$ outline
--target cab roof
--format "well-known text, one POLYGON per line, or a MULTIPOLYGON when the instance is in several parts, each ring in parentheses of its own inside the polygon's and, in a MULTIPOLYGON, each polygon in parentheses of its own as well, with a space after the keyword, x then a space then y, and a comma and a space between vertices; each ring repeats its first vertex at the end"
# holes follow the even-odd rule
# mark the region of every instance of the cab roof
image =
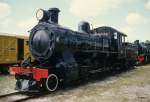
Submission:
POLYGON ((104 32, 102 31, 109 32, 111 31, 116 32, 121 35, 127 37, 127 35, 125 33, 121 32, 114 28, 109 26, 104 26, 100 27, 94 28, 94 30, 97 30, 101 32, 101 31, 104 32))

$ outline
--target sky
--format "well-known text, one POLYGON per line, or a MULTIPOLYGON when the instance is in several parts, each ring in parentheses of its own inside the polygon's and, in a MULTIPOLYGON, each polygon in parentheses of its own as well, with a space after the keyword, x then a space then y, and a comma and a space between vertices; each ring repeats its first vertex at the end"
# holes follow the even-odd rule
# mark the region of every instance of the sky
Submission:
POLYGON ((150 40, 150 0, 0 0, 0 32, 3 32, 12 34, 29 35, 28 31, 32 29, 37 23, 38 22, 36 18, 36 11, 40 8, 47 10, 50 8, 55 7, 59 8, 61 11, 59 17, 59 24, 74 30, 77 30, 79 22, 85 20, 83 21, 87 21, 95 27, 104 26, 109 26, 113 27, 122 32, 128 35, 127 40, 128 41, 133 41, 137 39, 142 40, 140 41, 150 40))

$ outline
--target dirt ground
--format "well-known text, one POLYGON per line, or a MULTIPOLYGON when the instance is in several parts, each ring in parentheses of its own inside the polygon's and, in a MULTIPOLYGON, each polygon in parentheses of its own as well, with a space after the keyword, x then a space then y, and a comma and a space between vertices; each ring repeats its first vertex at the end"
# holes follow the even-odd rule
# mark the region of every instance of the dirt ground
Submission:
POLYGON ((13 76, 5 75, 6 76, 2 75, 0 77, 0 102, 34 102, 32 101, 39 102, 150 102, 150 65, 145 65, 147 66, 141 66, 134 69, 123 72, 118 74, 112 75, 107 75, 103 78, 96 79, 96 81, 93 77, 93 81, 90 81, 85 84, 81 85, 77 85, 74 87, 70 87, 63 89, 59 90, 56 92, 50 94, 46 93, 19 93, 14 90, 15 84, 15 80, 13 76))

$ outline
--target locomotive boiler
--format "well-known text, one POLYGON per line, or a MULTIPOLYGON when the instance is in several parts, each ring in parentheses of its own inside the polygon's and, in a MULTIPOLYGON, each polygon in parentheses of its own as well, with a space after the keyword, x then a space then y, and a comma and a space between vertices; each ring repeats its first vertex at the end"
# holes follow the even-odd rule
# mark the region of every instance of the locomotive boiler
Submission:
POLYGON ((46 88, 49 92, 55 91, 61 83, 70 83, 80 79, 88 78, 89 74, 108 70, 119 67, 125 67, 126 65, 130 65, 134 61, 134 57, 128 56, 126 54, 127 50, 125 44, 124 45, 126 35, 110 27, 101 27, 93 29, 90 29, 90 24, 84 21, 79 23, 78 27, 78 31, 74 31, 70 29, 64 27, 58 24, 58 18, 60 10, 57 8, 52 8, 48 10, 39 9, 36 14, 36 16, 39 21, 37 25, 30 31, 29 44, 30 51, 35 60, 36 61, 32 62, 25 61, 25 63, 20 66, 10 68, 10 73, 15 75, 17 81, 16 84, 16 89, 20 91, 28 91, 33 89, 37 89, 42 87, 46 88))

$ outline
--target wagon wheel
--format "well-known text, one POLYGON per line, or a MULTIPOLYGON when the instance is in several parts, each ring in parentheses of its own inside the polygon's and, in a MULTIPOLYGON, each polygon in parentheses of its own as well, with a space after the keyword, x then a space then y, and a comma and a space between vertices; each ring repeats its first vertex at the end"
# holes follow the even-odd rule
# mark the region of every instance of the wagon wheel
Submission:
POLYGON ((58 88, 59 83, 59 79, 57 75, 55 74, 50 74, 46 80, 45 85, 47 86, 45 86, 47 90, 47 91, 52 92, 57 90, 58 88))

